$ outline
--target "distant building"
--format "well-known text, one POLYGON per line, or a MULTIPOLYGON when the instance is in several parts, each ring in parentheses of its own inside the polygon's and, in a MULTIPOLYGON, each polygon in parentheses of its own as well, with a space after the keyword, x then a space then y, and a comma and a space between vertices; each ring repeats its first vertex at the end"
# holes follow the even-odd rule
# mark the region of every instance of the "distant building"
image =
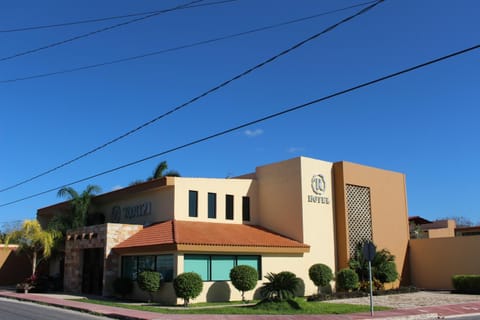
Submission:
MULTIPOLYGON (((292 271, 304 281, 301 294, 308 295, 317 292, 308 275, 308 268, 315 263, 327 263, 335 272, 347 266, 358 242, 372 240, 379 249, 387 249, 395 255, 399 275, 407 271, 405 266, 409 236, 405 178, 403 174, 347 162, 332 163, 305 157, 292 159, 258 167, 253 173, 229 179, 176 177, 165 177, 97 196, 93 199, 92 214, 104 214, 106 223, 69 231, 65 247, 64 290, 75 292, 113 294, 112 283, 116 277, 134 278, 143 270, 152 269, 160 271, 165 283, 155 299, 168 303, 176 302, 171 280, 177 275, 187 271, 198 272, 204 281, 204 289, 197 301, 240 300, 240 293, 228 282, 230 269, 236 265, 245 264, 258 269, 260 281, 269 272, 292 271)), ((64 202, 38 210, 38 218, 44 225, 56 214, 68 214, 69 202, 64 202)), ((135 296, 140 297, 141 293, 136 289, 135 296)))

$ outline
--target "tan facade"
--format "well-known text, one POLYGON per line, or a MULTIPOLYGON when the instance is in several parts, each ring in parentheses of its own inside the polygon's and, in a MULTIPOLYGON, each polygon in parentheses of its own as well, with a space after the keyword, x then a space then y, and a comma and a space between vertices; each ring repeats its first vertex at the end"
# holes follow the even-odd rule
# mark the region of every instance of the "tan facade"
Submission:
MULTIPOLYGON (((105 214, 107 224, 72 231, 66 247, 65 275, 70 281, 66 289, 77 292, 82 291, 82 251, 91 248, 104 248, 103 294, 110 294, 110 282, 121 274, 121 257, 172 254, 174 275, 185 272, 185 255, 199 254, 208 255, 254 255, 260 257, 262 279, 268 272, 292 271, 303 281, 301 294, 308 295, 315 293, 317 289, 307 275, 309 267, 317 262, 327 264, 334 272, 346 266, 351 253, 352 245, 358 240, 373 240, 379 249, 389 249, 396 257, 399 274, 403 273, 409 233, 407 213, 404 175, 397 173, 346 162, 333 163, 305 157, 298 157, 293 159, 257 167, 255 172, 231 179, 168 177, 94 197, 92 212, 105 214), (169 221, 183 221, 182 228, 190 228, 185 223, 225 224, 232 227, 242 225, 259 228, 260 239, 275 239, 275 235, 298 244, 291 247, 282 247, 279 242, 251 244, 240 236, 230 242, 228 237, 219 243, 195 243, 194 238, 183 244, 174 232, 172 239, 159 245, 154 244, 124 247, 117 251, 111 248, 134 233, 148 229, 151 224, 159 224, 169 221), (208 200, 209 194, 216 194, 216 218, 208 218, 209 205, 208 200), (190 216, 189 194, 195 192, 197 216, 190 216), (243 199, 249 200, 249 220, 243 220, 243 199), (227 196, 234 200, 232 217, 227 218, 227 196), (365 220, 368 226, 368 237, 364 238, 365 220), (97 234, 97 238, 88 238, 91 233, 97 234)), ((227 281, 205 281, 203 293, 196 301, 240 300, 240 293, 227 281)), ((39 220, 46 220, 55 212, 66 211, 67 204, 63 203, 39 210, 39 220)), ((157 295, 157 300, 169 303, 175 300, 171 283, 167 283, 157 295)), ((252 290, 246 297, 252 298, 259 290, 252 290)), ((257 288, 261 286, 263 281, 259 281, 257 288)), ((136 296, 142 296, 137 289, 136 296)))
POLYGON ((338 268, 348 267, 348 260, 353 249, 352 245, 362 240, 372 240, 376 245, 378 250, 387 249, 395 256, 399 274, 406 278, 407 270, 406 265, 407 249, 409 238, 408 217, 405 176, 400 173, 369 167, 347 162, 339 162, 334 164, 336 217, 338 268), (363 201, 353 201, 361 194, 363 201))
POLYGON ((21 253, 19 255, 17 251, 18 245, 1 245, 0 252, 0 285, 13 285, 22 282, 31 275, 32 271, 32 267, 30 262, 26 255, 21 253))
POLYGON ((480 269, 480 257, 477 250, 480 246, 480 236, 475 236, 425 239, 412 239, 409 244, 411 276, 412 283, 419 288, 433 290, 449 290, 453 289, 451 280, 453 275, 466 274, 478 274, 480 269))

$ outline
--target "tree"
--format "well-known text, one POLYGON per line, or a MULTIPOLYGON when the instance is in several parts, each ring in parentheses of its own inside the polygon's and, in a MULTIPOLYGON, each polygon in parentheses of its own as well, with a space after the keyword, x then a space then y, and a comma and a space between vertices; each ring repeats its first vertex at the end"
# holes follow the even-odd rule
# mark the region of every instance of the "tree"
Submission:
POLYGON ((141 290, 148 292, 149 296, 149 301, 150 303, 153 299, 153 293, 159 290, 161 285, 161 275, 159 272, 153 271, 143 271, 138 275, 137 280, 139 286, 141 290))
POLYGON ((36 275, 36 270, 41 261, 48 258, 51 254, 55 242, 55 238, 59 235, 53 231, 43 230, 41 226, 37 220, 25 220, 22 225, 21 229, 13 231, 6 236, 5 245, 7 245, 12 242, 16 242, 18 245, 18 252, 24 252, 30 261, 32 266, 32 276, 36 275))
POLYGON ((57 194, 60 197, 65 197, 69 199, 72 211, 72 215, 71 218, 67 217, 61 217, 57 218, 56 222, 64 224, 67 228, 65 231, 72 228, 76 228, 85 226, 87 222, 87 218, 89 209, 93 196, 102 191, 98 185, 88 185, 84 191, 80 194, 74 189, 70 187, 64 187, 59 190, 57 194))
POLYGON ((262 296, 268 300, 277 301, 282 301, 291 299, 295 297, 295 293, 300 285, 300 279, 296 277, 294 273, 287 271, 283 271, 277 274, 273 273, 268 273, 265 277, 269 282, 264 283, 261 289, 262 296))
POLYGON ((165 161, 163 161, 159 163, 155 169, 151 177, 148 178, 148 180, 158 179, 167 176, 172 176, 179 177, 180 175, 178 171, 172 170, 166 171, 168 168, 167 162, 165 161))
POLYGON ((231 269, 229 276, 233 286, 238 290, 241 291, 242 301, 245 302, 245 298, 244 295, 245 291, 249 291, 255 288, 258 280, 258 274, 256 269, 250 266, 246 265, 239 265, 231 269))
POLYGON ((321 293, 321 288, 327 286, 333 278, 333 273, 330 267, 324 264, 319 263, 312 265, 309 269, 309 276, 310 278, 318 288, 318 293, 321 293))
MULTIPOLYGON (((161 161, 156 167, 151 176, 147 177, 146 181, 149 181, 162 178, 168 176, 175 177, 179 177, 181 176, 179 172, 175 170, 171 170, 167 171, 168 167, 168 165, 166 161, 161 161)), ((138 179, 130 183, 130 186, 135 185, 146 182, 142 179, 138 179)))
POLYGON ((180 298, 184 299, 184 306, 188 307, 190 299, 197 297, 201 292, 203 288, 203 282, 200 275, 194 272, 187 272, 179 275, 174 279, 173 284, 176 296, 180 298))

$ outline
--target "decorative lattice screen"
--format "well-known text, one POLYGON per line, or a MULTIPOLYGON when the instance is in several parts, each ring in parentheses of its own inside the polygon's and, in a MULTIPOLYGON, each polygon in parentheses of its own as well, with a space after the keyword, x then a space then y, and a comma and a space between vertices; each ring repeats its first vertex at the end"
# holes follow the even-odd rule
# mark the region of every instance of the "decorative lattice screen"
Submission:
POLYGON ((370 190, 371 188, 346 184, 347 213, 348 221, 349 249, 350 257, 353 257, 356 245, 360 242, 368 241, 372 241, 372 228, 371 213, 370 190))

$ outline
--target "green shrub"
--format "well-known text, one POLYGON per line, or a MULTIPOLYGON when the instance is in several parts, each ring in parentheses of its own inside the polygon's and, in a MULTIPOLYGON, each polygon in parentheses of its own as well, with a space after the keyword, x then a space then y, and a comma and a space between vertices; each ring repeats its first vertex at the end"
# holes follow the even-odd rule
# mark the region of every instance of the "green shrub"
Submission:
POLYGON ((133 292, 133 282, 131 279, 125 278, 116 278, 113 283, 113 287, 115 292, 120 295, 123 298, 127 295, 133 292))
POLYGON ((476 294, 480 293, 480 275, 454 275, 452 278, 452 282, 455 290, 459 292, 464 293, 476 294))
POLYGON ((249 291, 255 288, 257 284, 258 278, 258 274, 255 268, 245 265, 240 265, 231 269, 229 276, 233 286, 238 290, 241 291, 242 297, 242 301, 245 301, 244 295, 245 291, 249 291))
POLYGON ((328 266, 324 264, 318 263, 320 264, 315 264, 310 267, 309 270, 309 277, 318 288, 318 293, 322 292, 321 291, 321 287, 324 287, 328 285, 333 278, 333 274, 331 268, 328 266))
POLYGON ((153 271, 143 271, 138 275, 137 280, 139 286, 141 290, 148 292, 149 296, 149 301, 150 303, 153 299, 153 293, 159 290, 161 285, 161 275, 159 272, 153 271))
POLYGON ((268 273, 265 277, 269 282, 264 283, 261 289, 261 293, 264 298, 268 300, 278 301, 282 301, 286 300, 291 299, 295 297, 295 293, 300 285, 300 279, 296 277, 294 273, 287 271, 283 271, 277 274, 273 273, 268 273))
POLYGON ((344 268, 337 273, 336 280, 336 285, 338 290, 343 291, 349 291, 357 289, 359 286, 359 278, 357 274, 354 270, 348 268, 344 268))
POLYGON ((176 296, 180 298, 184 299, 184 306, 188 308, 189 301, 194 298, 198 296, 201 292, 203 288, 203 282, 199 274, 192 272, 187 272, 179 275, 174 279, 173 284, 176 296))
MULTIPOLYGON (((395 256, 391 254, 387 249, 383 249, 376 252, 373 261, 371 261, 372 271, 372 277, 379 280, 382 284, 395 281, 399 278, 395 262, 395 256)), ((363 249, 364 243, 361 242, 357 244, 354 256, 349 260, 349 268, 355 270, 359 277, 360 281, 369 281, 369 277, 368 262, 363 254, 363 249)))

